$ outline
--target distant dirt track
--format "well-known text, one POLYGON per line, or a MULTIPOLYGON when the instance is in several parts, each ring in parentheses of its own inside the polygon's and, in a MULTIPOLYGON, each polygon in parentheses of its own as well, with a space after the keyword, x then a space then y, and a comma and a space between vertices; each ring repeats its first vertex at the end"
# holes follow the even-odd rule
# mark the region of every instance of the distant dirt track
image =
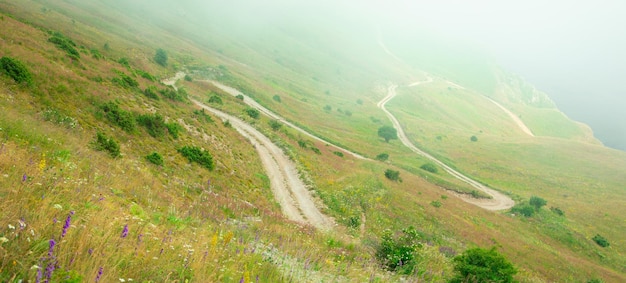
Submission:
MULTIPOLYGON (((493 198, 491 199, 479 199, 461 194, 454 194, 456 195, 466 202, 470 203, 485 209, 495 211, 508 209, 514 206, 515 202, 509 197, 478 182, 460 173, 434 157, 416 147, 411 142, 405 134, 398 120, 385 108, 385 104, 396 96, 396 85, 393 85, 388 88, 388 94, 376 105, 385 112, 398 132, 398 137, 403 144, 414 152, 427 158, 434 162, 444 169, 447 172, 456 178, 489 195, 493 198)), ((424 83, 428 83, 434 81, 430 76, 426 81, 416 82, 410 84, 409 86, 417 86, 424 83)))

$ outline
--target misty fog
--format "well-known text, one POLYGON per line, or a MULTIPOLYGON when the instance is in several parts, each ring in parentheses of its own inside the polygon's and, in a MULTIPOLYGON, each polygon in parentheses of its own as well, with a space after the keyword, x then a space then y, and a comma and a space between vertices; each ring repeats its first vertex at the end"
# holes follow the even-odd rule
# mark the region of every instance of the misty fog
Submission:
MULTIPOLYGON (((421 45, 434 38, 438 39, 440 46, 431 46, 430 50, 452 48, 457 52, 480 53, 493 60, 505 69, 515 72, 549 95, 563 112, 571 118, 591 126, 596 137, 608 146, 626 150, 626 113, 620 109, 626 105, 626 86, 622 81, 626 76, 626 22, 623 16, 626 12, 626 2, 614 0, 588 1, 502 1, 488 0, 466 1, 457 0, 425 1, 394 0, 390 1, 289 1, 285 0, 259 1, 236 0, 232 1, 191 1, 181 5, 195 8, 187 11, 204 20, 201 24, 214 29, 216 23, 222 22, 221 29, 229 25, 238 38, 263 38, 264 27, 269 25, 288 28, 299 24, 298 30, 322 26, 326 29, 340 30, 341 37, 336 40, 364 43, 363 38, 371 37, 374 41, 377 27, 383 26, 383 36, 395 42, 392 46, 399 49, 404 48, 415 53, 428 49, 419 49, 421 45), (442 42, 450 46, 441 46, 442 42)), ((324 35, 312 33, 312 37, 324 35)))

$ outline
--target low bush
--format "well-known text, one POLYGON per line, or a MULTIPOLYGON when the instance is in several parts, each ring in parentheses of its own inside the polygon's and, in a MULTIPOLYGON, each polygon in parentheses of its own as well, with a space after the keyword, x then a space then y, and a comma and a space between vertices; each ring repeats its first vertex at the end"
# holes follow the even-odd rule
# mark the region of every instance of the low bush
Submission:
POLYGON ((606 247, 610 246, 610 244, 607 239, 602 236, 598 234, 596 234, 592 239, 595 243, 602 247, 606 247))
POLYGON ((273 100, 277 102, 281 102, 282 101, 280 96, 276 95, 274 95, 273 98, 273 100))
POLYGON ((532 217, 536 211, 534 206, 531 205, 526 203, 520 203, 516 205, 511 209, 512 214, 513 213, 520 214, 526 217, 532 217))
POLYGON ((194 81, 193 80, 193 79, 190 75, 186 74, 188 75, 185 75, 184 80, 190 82, 194 81))
POLYGON ((344 154, 343 153, 339 151, 335 151, 334 153, 333 151, 333 154, 340 157, 344 157, 344 154))
POLYGON ((474 249, 469 249, 460 255, 454 258, 454 269, 458 274, 449 282, 503 282, 501 283, 515 282, 513 277, 517 272, 516 268, 502 255, 493 248, 488 250, 480 248, 472 248, 474 249))
POLYGON ((145 114, 137 116, 137 121, 140 125, 144 127, 150 136, 157 138, 161 138, 165 135, 166 127, 164 119, 161 115, 157 114, 145 114))
POLYGON ((49 37, 48 41, 54 44, 60 49, 66 52, 70 58, 71 58, 78 60, 80 58, 80 54, 76 48, 77 45, 70 39, 58 32, 54 32, 50 38, 49 37))
POLYGON ((381 153, 376 156, 376 160, 383 161, 387 161, 389 157, 390 156, 386 153, 381 153))
POLYGON ((133 132, 136 128, 136 124, 134 116, 131 112, 120 109, 119 105, 113 102, 109 102, 100 106, 100 109, 104 112, 104 116, 113 124, 118 126, 127 132, 133 132))
POLYGON ((419 167, 423 170, 433 173, 438 173, 438 169, 435 164, 430 163, 426 163, 419 167))
POLYGON ((184 101, 185 98, 180 91, 177 91, 172 88, 166 88, 168 89, 163 89, 159 91, 163 97, 175 101, 184 101))
POLYGON ((99 151, 107 151, 110 155, 111 157, 115 158, 120 156, 120 149, 119 145, 116 141, 109 137, 104 134, 104 133, 99 132, 96 134, 96 138, 93 143, 94 149, 98 150, 99 151))
POLYGON ((91 49, 90 52, 93 58, 97 60, 104 59, 104 57, 100 52, 99 50, 95 49, 91 49))
POLYGON ((218 95, 214 95, 209 98, 208 102, 212 104, 217 104, 222 105, 223 103, 222 99, 218 95))
POLYGON ((207 122, 213 122, 213 121, 210 115, 208 115, 204 109, 200 109, 202 110, 194 110, 194 112, 193 112, 199 120, 203 120, 207 122))
POLYGON ((159 98, 156 87, 152 86, 150 86, 146 88, 143 93, 144 93, 145 96, 152 99, 159 100, 159 98))
POLYGON ((258 119, 260 117, 260 113, 257 109, 251 108, 247 108, 245 111, 247 115, 254 119, 258 119))
POLYGON ((124 88, 131 89, 131 88, 135 88, 139 86, 139 83, 134 79, 128 75, 122 72, 116 72, 118 73, 118 77, 112 78, 112 82, 124 88))
POLYGON ((272 130, 276 131, 280 129, 282 126, 282 124, 277 120, 270 120, 268 123, 272 130))
POLYGON ((146 156, 146 159, 150 162, 156 165, 161 166, 165 163, 164 162, 163 158, 159 153, 155 152, 152 153, 146 156))
POLYGON ((412 225, 410 227, 403 229, 399 236, 394 237, 394 234, 389 230, 385 230, 383 233, 380 245, 377 247, 375 256, 385 269, 405 274, 409 274, 413 272, 416 266, 416 251, 422 247, 420 240, 420 234, 412 225))
POLYGON ((214 169, 213 159, 209 152, 203 149, 193 146, 185 146, 176 150, 191 162, 195 162, 201 165, 201 166, 210 170, 214 169))
POLYGON ((0 72, 5 74, 13 79, 16 83, 24 83, 28 85, 32 84, 32 77, 27 67, 20 61, 16 59, 4 56, 6 57, 0 58, 0 72))
POLYGON ((179 137, 181 132, 182 132, 183 128, 181 125, 175 122, 170 122, 172 123, 166 123, 165 125, 168 131, 168 132, 172 138, 176 139, 179 137))
POLYGON ((475 136, 471 136, 470 140, 473 142, 477 142, 478 140, 479 139, 475 136))
POLYGON ((243 101, 244 100, 244 96, 241 94, 240 94, 235 97, 243 101))
POLYGON ((387 169, 384 174, 385 174, 385 177, 389 179, 389 180, 401 182, 400 173, 400 172, 395 170, 387 169))

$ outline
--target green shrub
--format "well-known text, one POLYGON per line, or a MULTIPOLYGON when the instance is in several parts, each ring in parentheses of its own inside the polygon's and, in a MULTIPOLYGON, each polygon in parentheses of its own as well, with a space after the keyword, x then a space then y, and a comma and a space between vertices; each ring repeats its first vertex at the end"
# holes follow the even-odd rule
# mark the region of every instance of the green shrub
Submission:
POLYGON ((136 126, 134 115, 131 112, 120 109, 116 103, 112 102, 108 102, 108 103, 101 105, 100 108, 104 113, 104 116, 113 124, 118 126, 127 132, 132 132, 135 130, 136 126))
POLYGON ((477 142, 478 140, 479 139, 475 136, 471 136, 470 140, 473 142, 477 142))
POLYGON ((4 56, 0 60, 0 72, 1 72, 12 78, 15 82, 20 83, 24 83, 28 85, 32 84, 32 77, 28 69, 23 63, 16 59, 4 56))
POLYGON ((426 163, 419 167, 422 169, 429 172, 434 173, 438 173, 438 169, 434 164, 430 163, 426 163))
POLYGON ((139 86, 139 83, 134 79, 126 74, 122 72, 117 72, 119 76, 114 78, 113 77, 112 82, 124 88, 131 89, 139 86))
POLYGON ((394 139, 398 139, 397 135, 397 131, 394 127, 390 126, 383 126, 378 129, 378 136, 382 137, 385 141, 385 142, 389 142, 389 140, 394 139))
POLYGON ((142 70, 135 70, 135 72, 141 76, 141 77, 153 82, 157 81, 157 80, 154 76, 149 73, 142 70))
POLYGON ((547 202, 545 199, 535 196, 531 196, 530 201, 529 199, 529 204, 533 206, 536 210, 540 210, 539 209, 547 204, 547 202))
POLYGON ((114 158, 120 156, 120 149, 119 145, 116 141, 109 137, 104 134, 104 133, 99 132, 96 134, 96 138, 93 143, 94 149, 98 150, 99 151, 105 151, 109 152, 110 156, 114 158))
POLYGON ((103 59, 104 57, 100 52, 99 50, 95 49, 91 49, 90 52, 93 58, 97 60, 103 59))
POLYGON ((388 160, 389 156, 387 153, 381 153, 376 156, 376 160, 383 161, 383 162, 388 160))
POLYGON ((69 57, 77 60, 81 57, 79 53, 76 49, 75 47, 77 46, 72 40, 66 37, 62 34, 58 32, 55 32, 51 35, 53 36, 48 39, 48 41, 56 45, 59 49, 63 50, 67 53, 69 57))
POLYGON ((344 157, 344 154, 343 153, 339 151, 335 151, 334 153, 333 151, 333 154, 340 157, 344 157))
POLYGON ((120 58, 117 62, 123 66, 124 66, 128 69, 131 69, 130 63, 128 59, 124 57, 120 58))
POLYGON ((512 214, 513 213, 515 213, 520 214, 526 217, 532 217, 536 211, 534 206, 531 205, 526 203, 520 203, 516 205, 511 209, 512 214))
POLYGON ((191 76, 187 74, 186 76, 185 74, 184 80, 190 82, 194 81, 193 80, 191 76))
POLYGON ((422 246, 420 242, 420 235, 416 229, 412 226, 402 230, 401 234, 395 238, 391 230, 385 230, 383 233, 380 245, 377 247, 375 256, 385 269, 402 273, 409 274, 414 271, 416 264, 416 251, 422 246))
POLYGON ((155 152, 152 153, 146 156, 146 159, 150 162, 156 165, 161 166, 165 163, 164 162, 163 158, 159 153, 155 152))
POLYGON ((200 109, 202 110, 194 110, 194 112, 193 113, 198 117, 196 118, 200 118, 207 122, 213 122, 211 116, 206 113, 205 109, 200 109))
POLYGON ((329 112, 333 109, 332 108, 330 105, 325 105, 323 108, 324 111, 329 112))
POLYGON ((158 96, 156 87, 152 86, 150 86, 146 88, 143 93, 144 93, 145 96, 152 99, 159 100, 159 96, 158 96))
POLYGON ((208 101, 209 103, 222 105, 223 103, 222 99, 218 95, 214 95, 210 97, 208 101))
POLYGON ((244 96, 241 94, 239 94, 235 97, 243 101, 244 100, 244 96))
POLYGON ((253 108, 247 108, 245 111, 247 115, 254 119, 258 119, 260 115, 260 113, 257 109, 253 108))
POLYGON ((193 146, 185 146, 177 150, 185 157, 191 162, 195 162, 201 165, 201 166, 210 170, 214 169, 213 159, 209 152, 203 149, 193 146))
POLYGON ((277 120, 271 120, 268 122, 270 127, 271 127, 271 129, 275 131, 280 129, 282 126, 282 124, 277 120))
POLYGON ((550 210, 554 213, 560 216, 564 216, 564 211, 557 207, 551 207, 550 210))
POLYGON ((175 101, 184 101, 185 98, 184 97, 182 94, 182 89, 178 91, 177 91, 172 88, 166 88, 168 89, 163 89, 159 91, 163 97, 175 101))
POLYGON ((165 67, 166 65, 167 67, 168 56, 165 50, 164 50, 160 48, 158 50, 157 48, 154 58, 155 62, 160 65, 165 67))
POLYGON ((436 200, 437 201, 432 201, 430 204, 434 207, 438 208, 442 206, 442 203, 440 201, 436 200))
POLYGON ((515 282, 513 277, 517 272, 516 268, 502 255, 493 248, 488 250, 480 248, 467 249, 463 254, 462 254, 454 258, 454 269, 458 274, 449 282, 500 282, 504 283, 511 282, 515 282))
POLYGON ((602 236, 598 234, 597 234, 591 239, 597 244, 602 247, 606 247, 610 246, 610 244, 607 239, 602 236))
POLYGON ((277 102, 281 102, 281 97, 277 95, 274 95, 273 98, 273 100, 277 102))
POLYGON ((137 122, 146 129, 149 135, 156 138, 160 138, 164 136, 167 128, 164 119, 161 115, 157 114, 144 114, 137 117, 137 122))
POLYGON ((401 181, 401 178, 399 177, 400 173, 399 171, 391 170, 392 169, 387 169, 384 174, 386 175, 384 176, 390 180, 395 181, 401 181))
POLYGON ((182 132, 183 128, 181 125, 175 122, 170 122, 172 123, 166 123, 165 125, 168 131, 168 132, 172 138, 176 139, 179 137, 181 132, 182 132))

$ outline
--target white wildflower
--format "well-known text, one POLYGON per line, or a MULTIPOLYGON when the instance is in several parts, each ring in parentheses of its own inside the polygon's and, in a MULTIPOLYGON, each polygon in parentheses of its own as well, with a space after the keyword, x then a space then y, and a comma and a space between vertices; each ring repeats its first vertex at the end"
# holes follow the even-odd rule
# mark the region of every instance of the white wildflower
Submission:
POLYGON ((16 227, 10 224, 8 224, 8 228, 14 230, 15 228, 16 227))
POLYGON ((9 241, 8 238, 4 237, 0 237, 0 244, 5 243, 9 241))
POLYGON ((53 208, 54 207, 56 209, 62 210, 64 208, 59 204, 54 204, 53 208))

